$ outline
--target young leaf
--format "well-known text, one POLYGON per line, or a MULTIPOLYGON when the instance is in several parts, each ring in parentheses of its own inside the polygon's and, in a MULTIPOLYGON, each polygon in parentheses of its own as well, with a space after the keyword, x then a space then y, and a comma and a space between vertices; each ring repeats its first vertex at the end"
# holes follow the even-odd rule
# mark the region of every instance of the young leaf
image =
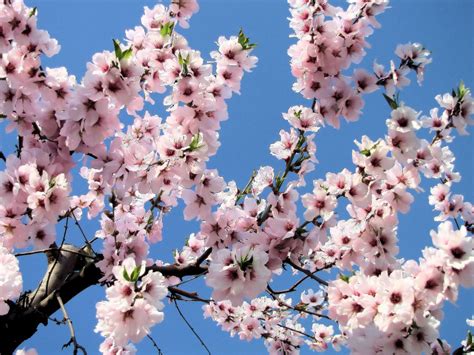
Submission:
POLYGON ((385 99, 389 105, 393 110, 397 109, 399 106, 396 100, 395 99, 390 97, 384 93, 383 95, 385 99))
POLYGON ((160 33, 163 37, 170 36, 171 36, 172 33, 174 28, 174 23, 172 22, 168 22, 164 24, 163 24, 160 29, 160 33))
POLYGON ((202 144, 200 144, 201 137, 200 137, 199 133, 196 133, 193 137, 193 138, 189 146, 189 151, 193 151, 197 150, 202 147, 202 144))
POLYGON ((256 47, 256 44, 250 43, 250 41, 248 37, 246 37, 242 29, 240 29, 238 36, 238 43, 242 46, 243 50, 249 50, 256 47))
POLYGON ((119 61, 123 60, 127 60, 131 58, 133 54, 133 52, 132 47, 129 48, 123 51, 118 40, 114 39, 113 42, 115 55, 118 60, 119 61))
POLYGON ((131 280, 129 275, 126 269, 124 268, 123 272, 123 276, 125 280, 130 282, 131 280))
POLYGON ((29 18, 34 17, 32 16, 36 16, 37 12, 37 7, 33 7, 30 12, 29 14, 29 18))
POLYGON ((339 278, 343 281, 347 283, 349 282, 350 276, 345 275, 343 274, 339 274, 339 278))
POLYGON ((139 275, 140 277, 141 265, 138 266, 136 266, 132 273, 130 277, 131 281, 134 282, 138 281, 139 275))
POLYGON ((122 50, 120 46, 120 42, 118 40, 114 39, 113 38, 114 50, 115 54, 117 58, 118 59, 120 60, 122 58, 123 54, 122 50))

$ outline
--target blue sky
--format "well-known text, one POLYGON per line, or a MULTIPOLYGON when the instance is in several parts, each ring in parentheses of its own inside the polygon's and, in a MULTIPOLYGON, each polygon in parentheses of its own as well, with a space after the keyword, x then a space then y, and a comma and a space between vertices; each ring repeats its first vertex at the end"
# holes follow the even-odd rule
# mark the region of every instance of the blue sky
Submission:
MULTIPOLYGON (((224 123, 221 133, 222 146, 208 166, 217 169, 226 180, 235 179, 240 187, 246 182, 253 169, 263 165, 273 165, 276 170, 283 168, 270 156, 268 146, 277 139, 279 130, 288 126, 281 116, 292 105, 309 103, 291 91, 292 77, 289 70, 288 46, 295 41, 289 37, 287 3, 281 0, 200 0, 201 10, 191 21, 191 29, 183 31, 193 48, 200 50, 205 58, 209 59, 209 52, 214 49, 218 36, 236 34, 241 27, 258 46, 255 52, 259 59, 258 67, 244 79, 240 96, 233 97, 229 105, 230 120, 224 123)), ((402 100, 417 110, 422 110, 425 114, 436 105, 434 98, 436 94, 448 92, 462 80, 470 87, 474 87, 474 45, 471 38, 474 21, 474 2, 469 0, 393 0, 391 7, 379 18, 382 26, 369 40, 372 46, 362 65, 370 69, 373 60, 386 64, 394 57, 394 49, 398 43, 420 42, 432 51, 433 63, 428 66, 425 81, 421 88, 414 82, 400 93, 402 100)), ((153 6, 157 1, 141 0, 26 0, 28 5, 38 7, 40 27, 49 31, 62 45, 60 54, 45 62, 48 67, 65 66, 80 79, 93 53, 112 48, 112 38, 123 38, 125 29, 138 26, 144 5, 153 6)), ((363 115, 358 122, 342 125, 341 129, 324 128, 317 134, 318 158, 320 163, 309 178, 321 178, 329 171, 338 171, 345 167, 352 169, 351 151, 354 147, 353 141, 365 134, 374 139, 384 136, 386 131, 385 120, 390 114, 380 92, 367 97, 363 115)), ((419 193, 410 215, 402 216, 399 231, 401 257, 418 258, 423 247, 430 244, 429 231, 435 227, 434 214, 427 202, 427 193, 419 193)), ((205 341, 213 354, 259 354, 265 352, 262 341, 242 342, 221 331, 212 321, 203 319, 199 304, 182 304, 183 311, 205 341)), ((153 335, 165 354, 199 354, 205 352, 170 304, 165 307, 165 321, 153 329, 153 335)), ((103 290, 97 287, 88 290, 66 305, 74 322, 78 339, 92 354, 98 353, 101 337, 92 331, 95 324, 95 303, 103 298, 103 290)), ((465 318, 474 313, 473 292, 462 290, 457 305, 447 305, 442 335, 456 346, 466 334, 465 318)), ((172 249, 180 247, 189 233, 197 230, 197 223, 182 223, 181 210, 176 210, 165 219, 164 242, 153 247, 153 255, 170 261, 172 249)), ((457 168, 463 175, 462 182, 455 186, 454 191, 465 194, 466 199, 472 201, 474 176, 473 136, 457 138, 452 147, 457 159, 457 168)), ((23 346, 36 347, 41 354, 61 354, 61 347, 69 338, 67 327, 51 324, 46 328, 41 325, 38 333, 23 346)), ((34 288, 44 263, 40 255, 22 260, 26 289, 34 288)), ((13 136, 1 132, 2 149, 5 153, 14 149, 13 136)), ((145 339, 138 347, 140 354, 153 354, 153 346, 145 339)), ((188 285, 187 289, 209 292, 202 287, 202 282, 198 281, 188 285)), ((84 223, 87 233, 92 236, 98 224, 84 223)), ((425 181, 423 185, 427 191, 434 181, 425 181)), ((157 113, 162 114, 163 110, 157 107, 157 113)))

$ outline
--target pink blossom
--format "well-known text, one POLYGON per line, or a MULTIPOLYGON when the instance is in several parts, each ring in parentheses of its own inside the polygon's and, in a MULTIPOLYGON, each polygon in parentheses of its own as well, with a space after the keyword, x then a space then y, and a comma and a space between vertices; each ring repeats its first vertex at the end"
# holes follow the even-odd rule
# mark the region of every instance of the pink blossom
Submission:
POLYGON ((213 298, 217 300, 229 300, 236 305, 241 304, 244 297, 254 298, 265 289, 266 285, 269 280, 271 273, 266 266, 268 260, 268 256, 265 252, 246 246, 233 250, 223 249, 219 250, 216 254, 215 260, 211 263, 206 281, 209 286, 213 288, 213 298))
POLYGON ((4 247, 0 246, 0 315, 4 315, 7 314, 10 308, 6 301, 19 297, 23 286, 22 276, 20 272, 19 265, 17 258, 13 255, 4 247))

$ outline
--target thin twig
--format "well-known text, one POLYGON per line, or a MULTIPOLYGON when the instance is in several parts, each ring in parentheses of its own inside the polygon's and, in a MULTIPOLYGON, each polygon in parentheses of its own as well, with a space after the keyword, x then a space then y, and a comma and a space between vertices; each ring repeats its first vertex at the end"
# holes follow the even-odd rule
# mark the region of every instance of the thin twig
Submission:
POLYGON ((289 259, 289 258, 285 260, 285 262, 294 268, 302 272, 314 280, 325 286, 328 286, 328 282, 320 278, 312 273, 308 270, 305 269, 300 266, 299 266, 294 263, 289 259))
POLYGON ((298 333, 311 339, 316 340, 315 337, 310 335, 306 333, 290 327, 288 327, 284 325, 278 323, 277 325, 287 330, 298 333))
POLYGON ((195 292, 190 292, 176 288, 177 287, 168 287, 168 289, 172 294, 182 296, 198 301, 209 304, 212 301, 210 300, 204 299, 198 296, 199 295, 195 292))
POLYGON ((91 250, 94 254, 96 254, 92 246, 90 241, 88 239, 84 231, 78 221, 73 212, 72 215, 72 216, 75 222, 76 227, 77 226, 81 233, 85 242, 87 245, 91 250))
MULTIPOLYGON (((299 285, 307 279, 310 277, 307 275, 306 275, 294 284, 289 288, 285 290, 277 290, 279 291, 273 290, 270 286, 270 285, 267 286, 268 290, 273 294, 277 295, 282 294, 294 292, 299 285)), ((316 272, 317 272, 316 270, 313 274, 316 272)))
POLYGON ((207 273, 207 271, 204 272, 193 277, 189 279, 183 281, 173 286, 180 286, 184 284, 188 283, 197 279, 201 277, 207 273))
POLYGON ((153 345, 157 350, 157 354, 159 355, 163 355, 163 354, 162 350, 161 350, 152 336, 148 334, 147 337, 152 343, 153 345))
POLYGON ((82 355, 87 355, 87 352, 84 347, 77 343, 75 332, 72 321, 68 315, 68 314, 61 297, 60 297, 59 293, 56 293, 56 298, 63 314, 64 318, 68 325, 71 336, 69 342, 63 345, 63 348, 67 347, 73 343, 74 349, 72 354, 77 355, 79 350, 84 354, 82 355))
POLYGON ((310 311, 307 310, 303 308, 297 308, 287 304, 274 294, 271 291, 268 287, 267 288, 266 292, 271 296, 273 300, 278 301, 280 306, 283 306, 298 312, 302 312, 311 315, 321 318, 326 318, 324 319, 332 320, 331 318, 323 314, 310 311))
POLYGON ((185 317, 179 307, 176 299, 174 299, 174 303, 177 310, 179 314, 184 321, 199 341, 201 344, 205 349, 209 355, 211 355, 211 353, 209 349, 206 345, 202 339, 194 329, 192 326, 185 317))
POLYGON ((455 223, 458 230, 462 229, 460 227, 460 225, 456 217, 453 217, 455 223))
POLYGON ((13 254, 17 257, 31 255, 50 252, 54 251, 58 252, 62 251, 78 255, 84 257, 94 259, 96 258, 92 256, 84 253, 82 253, 72 250, 61 248, 45 248, 47 249, 42 249, 25 252, 24 252, 13 254))
MULTIPOLYGON (((91 244, 98 240, 98 239, 102 239, 96 236, 94 237, 90 240, 89 239, 89 244, 91 244)), ((87 245, 80 249, 83 249, 87 246, 89 245, 85 244, 87 245)))

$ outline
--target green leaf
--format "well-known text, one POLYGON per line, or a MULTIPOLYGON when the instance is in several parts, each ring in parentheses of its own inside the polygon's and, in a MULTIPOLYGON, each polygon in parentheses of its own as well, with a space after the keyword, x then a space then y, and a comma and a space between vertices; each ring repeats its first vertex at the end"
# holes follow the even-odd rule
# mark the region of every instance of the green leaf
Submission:
POLYGON ((171 36, 172 33, 174 28, 174 22, 168 22, 164 24, 163 24, 160 29, 160 33, 163 37, 170 36, 171 36))
POLYGON ((132 57, 133 53, 132 47, 129 48, 123 51, 118 40, 114 39, 113 42, 114 46, 114 50, 116 57, 119 61, 124 60, 128 60, 132 57))
POLYGON ((460 99, 458 100, 462 100, 467 93, 469 93, 469 88, 466 88, 464 83, 462 80, 457 90, 457 94, 454 96, 456 96, 460 99))
POLYGON ((371 154, 369 149, 365 149, 359 152, 361 153, 361 154, 367 157, 371 155, 369 154, 371 154))
POLYGON ((141 265, 138 266, 134 268, 136 269, 133 270, 131 275, 130 278, 132 282, 137 282, 140 274, 141 269, 141 265))
POLYGON ((131 59, 133 54, 132 48, 131 47, 126 50, 122 52, 122 59, 127 60, 131 59))
POLYGON ((343 281, 347 283, 349 282, 350 276, 345 275, 343 274, 339 274, 339 278, 343 281))
POLYGON ((29 17, 30 18, 34 16, 36 16, 37 12, 37 7, 34 7, 30 10, 29 17))
POLYGON ((390 97, 384 93, 383 95, 385 99, 389 105, 393 110, 397 109, 399 106, 399 105, 396 99, 390 97))
POLYGON ((190 61, 190 54, 188 53, 186 57, 182 56, 181 52, 179 53, 178 54, 178 62, 182 69, 182 71, 181 72, 183 76, 187 76, 189 72, 188 66, 190 61))
POLYGON ((114 50, 115 54, 118 59, 120 60, 123 55, 123 54, 122 50, 120 46, 120 42, 118 40, 114 39, 113 38, 114 50))
POLYGON ((189 146, 189 151, 193 151, 197 150, 203 146, 201 143, 201 138, 199 133, 196 133, 193 137, 193 138, 189 146))
POLYGON ((124 268, 123 272, 123 276, 125 280, 130 282, 131 280, 129 275, 126 269, 124 268))
POLYGON ((238 43, 242 46, 243 50, 248 50, 252 49, 256 47, 256 44, 252 43, 250 43, 250 39, 244 35, 243 29, 240 29, 238 36, 238 43))

